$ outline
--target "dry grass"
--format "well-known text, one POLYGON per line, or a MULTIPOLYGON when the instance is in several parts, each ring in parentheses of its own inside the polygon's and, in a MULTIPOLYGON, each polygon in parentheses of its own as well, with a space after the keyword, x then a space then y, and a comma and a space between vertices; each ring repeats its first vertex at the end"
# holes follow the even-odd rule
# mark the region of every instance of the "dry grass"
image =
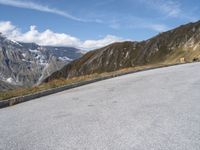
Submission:
POLYGON ((3 100, 11 98, 16 97, 27 95, 39 92, 51 89, 58 87, 64 86, 65 85, 69 85, 74 83, 78 83, 82 81, 86 81, 95 79, 99 78, 112 76, 115 75, 119 75, 119 74, 131 72, 136 71, 141 71, 146 69, 159 67, 171 65, 173 64, 153 64, 151 65, 142 66, 127 68, 112 72, 108 72, 99 74, 93 74, 84 76, 76 77, 68 79, 64 79, 54 80, 50 82, 41 84, 41 85, 36 86, 28 88, 20 88, 13 90, 2 92, 0 92, 0 100, 3 100))

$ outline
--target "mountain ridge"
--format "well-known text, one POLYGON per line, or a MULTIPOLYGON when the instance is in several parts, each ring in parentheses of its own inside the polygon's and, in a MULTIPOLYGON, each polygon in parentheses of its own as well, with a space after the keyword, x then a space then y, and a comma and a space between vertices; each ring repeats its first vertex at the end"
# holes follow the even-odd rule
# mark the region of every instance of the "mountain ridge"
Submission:
POLYGON ((114 43, 99 49, 94 50, 87 53, 80 58, 72 62, 65 66, 60 70, 55 72, 50 76, 43 81, 46 82, 56 79, 63 78, 69 78, 96 73, 110 72, 129 67, 141 66, 143 65, 161 63, 176 63, 181 61, 186 62, 191 62, 194 60, 200 60, 200 21, 197 22, 183 25, 176 28, 159 34, 147 40, 139 42, 130 41, 114 43))

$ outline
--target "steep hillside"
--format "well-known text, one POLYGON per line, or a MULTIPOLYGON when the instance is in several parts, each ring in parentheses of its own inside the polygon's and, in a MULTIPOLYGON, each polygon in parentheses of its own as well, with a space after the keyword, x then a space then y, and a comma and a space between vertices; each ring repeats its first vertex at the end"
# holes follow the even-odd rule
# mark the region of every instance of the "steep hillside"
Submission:
POLYGON ((63 78, 67 78, 95 73, 109 72, 124 68, 145 65, 150 64, 167 63, 188 62, 195 61, 199 60, 200 56, 200 22, 196 22, 181 26, 173 30, 166 32, 160 34, 148 40, 140 42, 129 42, 115 43, 99 49, 89 52, 79 59, 72 62, 67 65, 44 80, 44 83, 54 79, 63 78))
POLYGON ((10 84, 2 81, 0 81, 0 87, 1 91, 12 90, 16 88, 16 86, 10 84))
POLYGON ((80 57, 83 55, 81 51, 75 48, 61 47, 62 48, 56 47, 40 46, 34 43, 21 43, 14 41, 8 39, 0 34, 0 77, 1 85, 8 84, 10 86, 0 86, 0 90, 5 89, 12 86, 14 87, 21 86, 31 86, 39 82, 54 72, 60 69, 71 61, 80 57))

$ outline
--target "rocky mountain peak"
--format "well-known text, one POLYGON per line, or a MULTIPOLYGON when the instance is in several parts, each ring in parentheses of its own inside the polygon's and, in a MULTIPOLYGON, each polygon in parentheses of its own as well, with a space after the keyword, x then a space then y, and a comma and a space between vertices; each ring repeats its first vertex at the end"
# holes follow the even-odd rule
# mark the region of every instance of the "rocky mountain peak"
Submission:
POLYGON ((80 50, 74 48, 74 49, 66 47, 56 47, 40 46, 34 43, 23 43, 8 39, 4 36, 0 34, 0 63, 1 61, 0 68, 0 81, 5 84, 4 85, 8 84, 9 86, 3 86, 6 87, 11 87, 10 85, 17 86, 31 86, 38 83, 38 82, 52 73, 62 68, 62 67, 70 62, 75 59, 79 58, 83 54, 79 52, 80 50))

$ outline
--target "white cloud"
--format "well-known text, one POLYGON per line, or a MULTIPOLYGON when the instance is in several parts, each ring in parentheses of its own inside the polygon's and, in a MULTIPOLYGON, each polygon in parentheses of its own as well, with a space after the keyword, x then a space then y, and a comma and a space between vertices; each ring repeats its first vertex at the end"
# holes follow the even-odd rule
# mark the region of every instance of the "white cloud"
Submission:
POLYGON ((159 8, 161 12, 162 11, 168 15, 170 17, 179 17, 181 15, 182 11, 181 6, 180 8, 180 3, 176 2, 178 1, 165 0, 167 1, 160 0, 157 2, 158 10, 159 8))
POLYGON ((117 42, 123 41, 123 39, 112 35, 108 35, 102 39, 98 40, 88 40, 84 41, 82 45, 84 46, 82 47, 89 49, 91 48, 102 47, 112 43, 117 42))
POLYGON ((7 21, 8 22, 0 22, 0 32, 2 33, 6 32, 10 32, 14 30, 15 28, 16 27, 12 25, 11 22, 7 21))
POLYGON ((43 12, 51 13, 59 15, 76 21, 87 22, 87 21, 80 18, 74 16, 66 12, 55 8, 51 8, 47 6, 36 3, 29 1, 13 0, 0 0, 0 4, 5 5, 21 8, 23 8, 35 10, 43 12))
POLYGON ((173 1, 171 0, 138 0, 141 2, 146 4, 152 8, 161 12, 165 14, 170 17, 179 17, 179 16, 182 12, 180 5, 181 4, 174 0, 173 1))
POLYGON ((127 16, 122 19, 124 20, 117 20, 115 19, 110 21, 109 23, 109 27, 113 28, 114 29, 122 29, 126 28, 131 29, 148 29, 158 32, 160 32, 166 31, 170 28, 165 24, 164 24, 157 22, 153 21, 153 22, 149 20, 146 18, 142 18, 131 16, 127 16))
POLYGON ((152 29, 152 30, 160 32, 167 31, 169 29, 166 25, 162 24, 148 24, 144 27, 147 28, 152 29))
POLYGON ((89 40, 81 41, 80 39, 64 33, 58 33, 54 32, 49 29, 46 30, 42 32, 39 32, 36 27, 37 26, 30 26, 30 30, 26 32, 22 33, 19 28, 18 28, 15 26, 9 21, 3 21, 5 22, 0 22, 0 32, 4 35, 10 39, 23 42, 32 42, 36 43, 40 45, 59 46, 70 46, 89 50, 102 47, 112 43, 117 42, 124 41, 123 39, 112 35, 108 35, 105 37, 101 39, 97 40, 89 40))
POLYGON ((151 8, 160 12, 163 14, 164 14, 168 17, 174 18, 185 19, 190 21, 194 21, 198 19, 196 18, 194 13, 191 13, 193 10, 192 11, 191 9, 189 14, 188 10, 184 10, 184 8, 182 6, 182 1, 176 0, 138 0, 144 4, 145 4, 149 7, 151 7, 151 8))

